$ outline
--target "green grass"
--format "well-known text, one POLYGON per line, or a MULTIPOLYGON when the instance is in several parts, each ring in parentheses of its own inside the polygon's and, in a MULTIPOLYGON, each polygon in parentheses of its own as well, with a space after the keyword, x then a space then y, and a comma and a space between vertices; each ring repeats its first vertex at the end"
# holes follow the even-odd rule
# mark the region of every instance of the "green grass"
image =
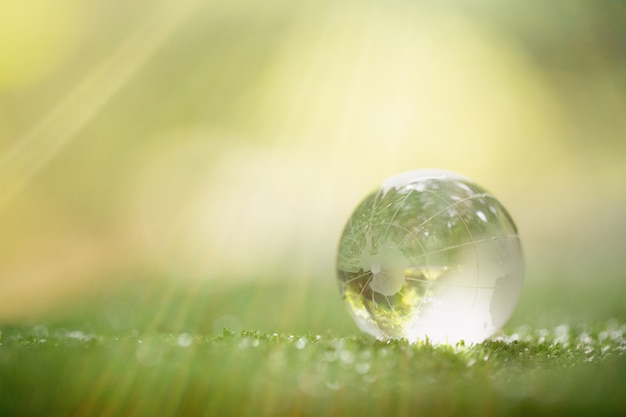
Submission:
POLYGON ((403 341, 383 342, 361 337, 337 337, 310 334, 284 335, 245 331, 236 334, 224 329, 221 335, 208 336, 185 333, 175 334, 125 332, 115 336, 105 336, 81 331, 42 326, 6 328, 2 333, 0 349, 0 415, 58 416, 71 415, 131 416, 152 415, 312 415, 529 415, 619 415, 626 412, 626 341, 624 337, 626 326, 611 320, 606 326, 590 329, 571 329, 564 325, 552 330, 522 328, 516 333, 470 347, 433 346, 427 343, 410 345, 403 341))
POLYGON ((85 300, 46 318, 0 326, 0 416, 281 416, 407 416, 626 415, 626 324, 622 320, 600 318, 607 313, 621 318, 620 291, 605 299, 603 310, 600 302, 587 292, 589 311, 602 312, 586 321, 567 303, 559 304, 571 313, 569 321, 538 320, 531 312, 540 309, 538 294, 527 291, 513 320, 502 334, 477 346, 434 346, 428 343, 409 344, 403 341, 380 342, 360 334, 346 313, 334 286, 318 287, 305 283, 293 286, 249 285, 218 289, 200 285, 147 285, 143 284, 85 300))

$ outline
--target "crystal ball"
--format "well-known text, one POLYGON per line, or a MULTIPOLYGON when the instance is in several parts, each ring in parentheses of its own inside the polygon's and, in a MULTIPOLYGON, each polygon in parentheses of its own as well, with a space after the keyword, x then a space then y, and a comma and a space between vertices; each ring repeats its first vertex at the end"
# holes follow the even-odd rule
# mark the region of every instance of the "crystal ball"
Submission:
POLYGON ((341 294, 359 328, 379 339, 427 340, 434 344, 479 343, 499 330, 511 316, 522 290, 524 274, 524 259, 519 233, 509 213, 494 196, 464 176, 442 170, 417 170, 400 174, 384 181, 381 187, 370 194, 358 205, 347 222, 340 239, 336 267, 341 294))

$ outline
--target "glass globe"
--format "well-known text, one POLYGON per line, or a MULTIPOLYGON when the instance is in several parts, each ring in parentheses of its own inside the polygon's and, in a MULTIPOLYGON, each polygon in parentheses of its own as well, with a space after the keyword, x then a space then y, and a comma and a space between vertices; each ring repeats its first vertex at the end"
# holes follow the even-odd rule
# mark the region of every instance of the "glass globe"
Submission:
POLYGON ((481 342, 501 328, 512 314, 521 292, 524 274, 524 259, 519 235, 515 225, 507 211, 493 195, 463 176, 450 172, 435 170, 418 170, 397 175, 384 181, 381 188, 368 195, 358 206, 349 219, 340 240, 336 267, 341 294, 360 329, 380 339, 404 338, 411 342, 427 339, 433 343, 481 342))

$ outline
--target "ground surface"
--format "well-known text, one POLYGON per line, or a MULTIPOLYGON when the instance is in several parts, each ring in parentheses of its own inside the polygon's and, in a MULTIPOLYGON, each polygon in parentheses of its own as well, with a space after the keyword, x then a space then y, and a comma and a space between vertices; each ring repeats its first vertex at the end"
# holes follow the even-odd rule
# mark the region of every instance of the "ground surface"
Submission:
POLYGON ((264 286, 211 296, 208 289, 194 288, 193 295, 174 287, 139 293, 132 291, 104 296, 49 319, 3 325, 0 337, 0 416, 58 416, 291 415, 295 416, 432 415, 494 416, 521 415, 626 415, 626 323, 616 318, 583 320, 573 311, 569 322, 553 323, 536 319, 522 301, 519 312, 502 334, 482 344, 469 347, 461 345, 454 347, 377 341, 359 334, 333 293, 302 291, 267 301, 276 288, 264 286), (322 301, 331 296, 325 308, 314 307, 315 300, 322 301))
POLYGON ((626 387, 625 326, 611 322, 596 329, 573 329, 563 326, 551 330, 522 328, 520 332, 472 347, 434 347, 427 344, 409 345, 403 342, 384 343, 355 337, 343 338, 315 335, 283 335, 244 331, 237 334, 224 330, 222 335, 210 337, 190 334, 138 334, 134 332, 109 336, 37 325, 33 328, 14 328, 3 331, 0 349, 0 405, 3 415, 105 415, 110 416, 145 415, 437 415, 622 415, 626 410, 626 387))

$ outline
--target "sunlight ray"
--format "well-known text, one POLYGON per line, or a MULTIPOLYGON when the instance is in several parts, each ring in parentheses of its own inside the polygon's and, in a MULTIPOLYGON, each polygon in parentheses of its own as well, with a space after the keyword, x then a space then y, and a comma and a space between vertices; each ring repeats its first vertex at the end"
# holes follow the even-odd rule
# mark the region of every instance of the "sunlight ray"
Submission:
POLYGON ((59 152, 75 138, 80 130, 99 113, 102 109, 155 52, 181 23, 191 14, 197 4, 197 0, 187 0, 183 2, 166 1, 158 8, 113 52, 90 73, 62 100, 28 132, 18 140, 7 152, 0 156, 0 179, 3 191, 0 197, 0 210, 4 208, 59 152))

